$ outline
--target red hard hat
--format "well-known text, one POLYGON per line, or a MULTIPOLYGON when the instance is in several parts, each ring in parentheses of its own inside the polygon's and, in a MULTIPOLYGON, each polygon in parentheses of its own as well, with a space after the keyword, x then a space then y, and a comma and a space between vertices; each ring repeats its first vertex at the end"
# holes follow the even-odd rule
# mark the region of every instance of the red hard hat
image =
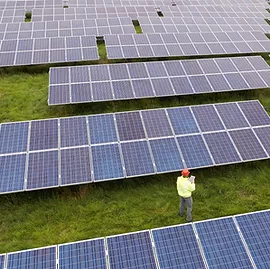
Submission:
POLYGON ((182 176, 187 176, 191 173, 190 172, 186 167, 182 172, 182 176))

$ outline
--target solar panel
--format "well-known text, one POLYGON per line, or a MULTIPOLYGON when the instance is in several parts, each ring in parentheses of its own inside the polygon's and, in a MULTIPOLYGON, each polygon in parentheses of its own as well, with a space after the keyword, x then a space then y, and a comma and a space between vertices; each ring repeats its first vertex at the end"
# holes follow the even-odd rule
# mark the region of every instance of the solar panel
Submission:
POLYGON ((0 154, 10 153, 21 152, 25 152, 27 149, 28 132, 29 126, 29 122, 20 122, 22 123, 8 124, 3 124, 1 125, 0 134, 0 154))
POLYGON ((236 103, 231 103, 227 104, 226 103, 222 104, 219 104, 215 105, 216 108, 226 128, 229 129, 242 128, 247 127, 249 126, 241 111, 237 105, 236 103))
POLYGON ((125 113, 119 113, 115 115, 116 119, 117 125, 120 141, 125 141, 130 140, 141 139, 146 138, 141 118, 139 112, 129 112, 125 113))
POLYGON ((58 168, 58 150, 53 150, 55 151, 50 151, 30 153, 29 156, 28 172, 27 179, 27 190, 38 189, 50 187, 54 187, 58 186, 58 177, 59 173, 58 168))
POLYGON ((254 129, 255 132, 263 146, 264 147, 268 154, 269 157, 270 153, 270 127, 260 127, 262 128, 258 128, 254 129))
POLYGON ((152 174, 155 173, 153 163, 150 152, 148 146, 147 141, 136 141, 138 142, 134 142, 122 143, 121 145, 125 166, 127 177, 131 177, 132 176, 152 174))
POLYGON ((172 132, 165 110, 151 110, 149 111, 142 111, 142 116, 145 126, 146 131, 148 138, 173 136, 172 132))
POLYGON ((96 181, 112 179, 123 178, 124 176, 123 167, 120 154, 119 145, 117 144, 111 144, 107 145, 91 146, 92 152, 93 166, 94 176, 94 180, 96 181))
POLYGON ((58 120, 56 119, 51 119, 53 120, 33 121, 31 122, 30 143, 30 151, 37 150, 42 150, 47 149, 58 148, 58 120))
POLYGON ((236 227, 232 218, 225 218, 221 219, 207 221, 197 222, 196 221, 195 226, 197 232, 205 255, 209 268, 222 268, 224 265, 227 268, 253 268, 252 264, 245 249, 244 245, 240 237, 236 227))
POLYGON ((198 106, 192 107, 192 110, 196 119, 197 122, 202 132, 213 131, 222 130, 225 128, 224 127, 214 107, 210 105, 200 105, 202 106, 198 106))
POLYGON ((200 252, 199 246, 193 230, 192 225, 188 224, 189 225, 182 225, 171 227, 166 228, 154 229, 152 231, 153 238, 157 254, 157 258, 161 269, 177 268, 182 269, 190 268, 191 269, 201 269, 206 268, 202 256, 200 252))
MULTIPOLYGON (((245 71, 237 73, 231 73, 237 70, 237 61, 234 66, 231 60, 227 57, 228 62, 217 59, 208 59, 180 61, 166 61, 143 63, 96 65, 80 67, 60 68, 52 68, 50 79, 49 94, 49 105, 56 104, 86 102, 91 102, 126 99, 143 98, 163 96, 195 94, 209 92, 216 92, 256 88, 257 85, 249 86, 242 75, 250 71, 245 71), (218 65, 215 62, 222 63, 227 67, 223 71, 218 68, 213 73, 209 73, 209 65, 213 68, 218 65), (202 74, 203 71, 207 75, 202 74), (91 75, 89 76, 89 69, 91 75), (184 71, 183 65, 186 70, 184 71)), ((270 69, 265 67, 265 71, 260 71, 264 80, 265 88, 268 87, 268 75, 270 78, 270 69)), ((251 58, 261 65, 266 63, 261 56, 251 58)), ((248 61, 249 57, 242 57, 243 60, 250 65, 248 61)), ((238 61, 240 66, 243 65, 242 61, 238 61)))
POLYGON ((0 156, 0 192, 3 193, 8 192, 23 191, 24 189, 25 168, 26 166, 26 154, 19 154, 21 155, 16 155, 0 156))
POLYGON ((140 232, 111 237, 107 237, 107 242, 109 259, 110 269, 123 268, 128 268, 132 269, 139 268, 152 269, 157 268, 152 247, 149 231, 140 232))
MULTIPOLYGON (((258 125, 250 126, 244 116, 251 122, 248 112, 240 106, 250 103, 254 106, 252 113, 258 117, 267 115, 258 101, 249 101, 230 103, 148 110, 74 117, 27 122, 30 132, 27 136, 27 141, 21 152, 0 153, 0 193, 48 188, 64 185, 77 184, 82 183, 166 172, 178 170, 184 167, 194 168, 246 161, 258 160, 269 157, 269 148, 268 125, 263 125, 258 120, 258 125), (204 114, 208 117, 207 121, 200 115, 204 114)), ((15 130, 19 123, 5 123, 0 126, 2 131, 4 126, 8 126, 9 130, 15 130)), ((16 139, 11 140, 9 147, 17 149, 20 144, 16 139)))
POLYGON ((246 102, 240 102, 239 105, 244 114, 251 126, 269 125, 270 123, 270 119, 268 115, 261 105, 258 101, 248 101, 246 102))
POLYGON ((243 129, 245 130, 240 130, 230 131, 229 133, 233 140, 243 160, 259 159, 263 158, 267 158, 267 156, 264 150, 260 144, 258 140, 254 134, 251 129, 243 129))
POLYGON ((5 254, 1 254, 0 257, 0 268, 3 269, 4 269, 6 255, 5 254))
POLYGON ((7 269, 22 269, 26 268, 30 269, 34 269, 38 268, 43 269, 55 269, 57 268, 56 261, 56 247, 54 246, 50 247, 30 250, 22 251, 20 252, 8 253, 7 258, 7 269))
POLYGON ((112 142, 116 142, 118 141, 114 119, 114 118, 113 114, 106 114, 102 115, 97 115, 89 116, 88 119, 90 134, 91 145, 92 144, 98 144, 112 142))
POLYGON ((204 137, 212 156, 214 160, 215 164, 224 164, 229 163, 240 162, 241 160, 230 138, 226 132, 217 132, 219 133, 204 134, 204 137))
POLYGON ((178 149, 177 144, 174 138, 168 138, 166 139, 160 139, 150 140, 150 144, 158 173, 166 172, 171 171, 177 171, 184 169, 184 166, 178 149))
POLYGON ((248 246, 249 250, 257 268, 266 268, 270 266, 269 254, 270 250, 270 235, 269 231, 270 219, 270 211, 263 211, 261 212, 257 212, 249 214, 236 216, 235 218, 237 222, 245 240, 248 246))
POLYGON ((78 148, 64 149, 60 151, 61 157, 61 184, 59 185, 65 185, 78 184, 88 182, 88 183, 92 181, 91 176, 90 160, 90 156, 89 147, 82 147, 78 148))
POLYGON ((59 269, 82 269, 86 268, 101 269, 107 269, 106 262, 106 255, 105 251, 104 238, 99 238, 101 239, 90 240, 79 242, 60 245, 58 246, 59 252, 59 269))
POLYGON ((72 118, 66 118, 60 119, 60 135, 61 147, 69 147, 83 145, 87 145, 89 144, 88 140, 87 131, 86 118, 84 117, 74 117, 72 118))
POLYGON ((188 135, 190 136, 185 136, 177 137, 177 140, 179 144, 185 162, 187 167, 190 168, 195 168, 208 166, 212 166, 213 164, 211 157, 203 140, 201 135, 188 135))

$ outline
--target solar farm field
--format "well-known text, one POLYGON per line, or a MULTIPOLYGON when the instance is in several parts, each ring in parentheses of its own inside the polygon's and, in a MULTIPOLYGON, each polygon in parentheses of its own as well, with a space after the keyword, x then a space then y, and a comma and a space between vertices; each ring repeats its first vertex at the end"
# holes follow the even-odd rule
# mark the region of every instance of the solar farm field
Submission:
MULTIPOLYGON (((175 232, 186 235, 191 240, 187 247, 194 249, 194 264, 185 268, 215 268, 215 264, 223 262, 223 253, 213 259, 212 246, 208 239, 208 229, 214 230, 218 240, 233 235, 240 252, 235 254, 236 260, 241 258, 247 268, 253 268, 266 258, 256 252, 248 226, 254 215, 239 215, 270 208, 270 130, 270 41, 266 34, 270 28, 265 19, 269 18, 268 4, 261 0, 253 1, 190 1, 176 0, 176 6, 169 1, 134 0, 124 1, 108 0, 98 3, 94 1, 70 0, 67 7, 63 8, 61 1, 28 1, 0 0, 0 257, 0 269, 18 268, 21 260, 27 260, 27 252, 15 252, 30 249, 43 248, 32 251, 45 259, 44 268, 70 268, 68 257, 81 248, 93 253, 95 268, 121 268, 121 256, 126 255, 137 261, 130 268, 173 268, 186 260, 167 263, 168 254, 162 247, 175 232), (187 222, 178 216, 179 198, 176 189, 176 179, 183 167, 188 167, 196 178, 196 190, 193 195, 193 225, 174 227, 187 222), (125 250, 136 241, 134 253, 121 252, 121 243, 125 250), (24 10, 32 12, 32 22, 24 22, 24 10), (142 248, 145 255, 141 260, 136 260, 136 255, 142 248), (68 243, 84 240, 76 246, 68 243), (140 27, 134 26, 134 21, 140 22, 140 27), (163 226, 174 226, 163 231, 163 226), (59 257, 59 265, 56 261, 56 252, 59 257), (249 247, 242 243, 244 237, 249 247), (226 227, 219 233, 220 226, 226 227), (200 239, 198 245, 195 235, 200 239)), ((261 216, 263 225, 269 221, 269 211, 261 216)), ((259 232, 255 240, 263 240, 259 232)), ((171 239, 175 248, 177 242, 171 239)))

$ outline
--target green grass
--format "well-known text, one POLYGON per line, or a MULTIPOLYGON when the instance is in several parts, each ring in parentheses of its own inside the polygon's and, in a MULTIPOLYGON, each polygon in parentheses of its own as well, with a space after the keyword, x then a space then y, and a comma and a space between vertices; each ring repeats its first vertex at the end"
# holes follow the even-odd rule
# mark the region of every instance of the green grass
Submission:
MULTIPOLYGON (((0 196, 0 253, 85 239, 182 223, 186 221, 177 215, 179 199, 176 191, 175 184, 177 173, 107 182, 23 193, 4 195, 0 196)), ((270 91, 266 89, 214 94, 207 94, 178 97, 145 99, 139 100, 58 106, 47 106, 48 90, 48 73, 34 73, 7 71, 2 70, 0 74, 0 122, 7 122, 87 114, 176 106, 235 101, 254 99, 259 99, 270 114, 270 91)), ((197 179, 197 189, 194 195, 194 207, 193 216, 195 221, 205 219, 265 209, 269 208, 270 200, 270 160, 257 162, 195 170, 194 174, 197 179)), ((99 52, 102 57, 101 62, 106 62, 106 50, 101 43, 99 52)))
MULTIPOLYGON (((1 196, 0 201, 1 206, 0 225, 0 253, 86 239, 176 224, 185 222, 184 218, 178 217, 179 198, 176 191, 176 173, 142 178, 131 179, 100 183, 100 184, 69 187, 52 190, 47 190, 1 196)), ((194 200, 193 217, 195 221, 205 219, 265 209, 269 208, 270 198, 269 176, 270 172, 270 160, 259 162, 204 169, 193 171, 197 179, 196 190, 193 196, 194 200)))

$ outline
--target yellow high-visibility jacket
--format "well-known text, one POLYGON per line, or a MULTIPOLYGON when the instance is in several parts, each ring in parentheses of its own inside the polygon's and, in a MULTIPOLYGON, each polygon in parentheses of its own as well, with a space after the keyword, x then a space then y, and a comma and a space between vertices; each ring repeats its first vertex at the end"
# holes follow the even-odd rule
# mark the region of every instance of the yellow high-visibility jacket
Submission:
POLYGON ((192 193, 195 189, 195 183, 191 183, 189 180, 189 178, 186 178, 182 176, 181 176, 177 178, 177 189, 179 196, 186 198, 190 197, 192 193))

